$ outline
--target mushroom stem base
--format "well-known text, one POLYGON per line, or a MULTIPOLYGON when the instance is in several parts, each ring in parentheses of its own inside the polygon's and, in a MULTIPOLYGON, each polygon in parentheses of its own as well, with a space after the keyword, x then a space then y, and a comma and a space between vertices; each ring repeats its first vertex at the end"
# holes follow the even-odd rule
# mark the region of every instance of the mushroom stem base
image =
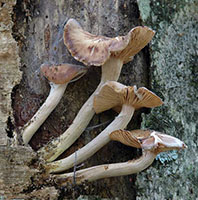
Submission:
POLYGON ((89 181, 89 182, 104 178, 111 177, 121 176, 126 175, 137 173, 145 169, 152 164, 156 156, 156 154, 150 151, 145 151, 142 156, 138 159, 129 161, 127 162, 111 164, 106 164, 92 167, 80 170, 74 173, 68 173, 60 175, 56 175, 54 176, 57 182, 61 184, 61 185, 65 185, 68 183, 72 183, 74 179, 78 185, 84 181, 89 181))
POLYGON ((35 114, 32 118, 23 128, 22 133, 22 137, 25 144, 28 144, 32 137, 38 129, 40 127, 50 114, 55 108, 60 101, 64 93, 67 86, 67 84, 55 84, 51 83, 51 87, 50 92, 47 98, 43 104, 35 114))

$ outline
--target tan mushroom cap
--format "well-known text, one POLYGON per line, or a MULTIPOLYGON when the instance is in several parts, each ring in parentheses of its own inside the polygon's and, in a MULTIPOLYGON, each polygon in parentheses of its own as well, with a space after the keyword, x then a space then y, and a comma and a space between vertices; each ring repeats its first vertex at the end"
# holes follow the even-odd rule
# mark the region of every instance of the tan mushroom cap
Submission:
POLYGON ((187 146, 180 140, 179 139, 172 136, 151 130, 138 130, 128 131, 122 130, 118 130, 113 132, 109 135, 111 140, 118 141, 128 146, 131 146, 137 148, 141 148, 144 150, 153 150, 157 152, 158 153, 170 150, 177 150, 187 148, 187 146))
POLYGON ((151 132, 149 129, 148 131, 142 130, 135 130, 131 131, 121 130, 118 130, 114 131, 109 135, 111 140, 116 141, 118 141, 128 146, 131 146, 137 148, 141 148, 141 145, 140 140, 144 138, 148 138, 149 137, 151 132))
POLYGON ((42 64, 40 68, 41 72, 49 81, 54 83, 57 84, 63 84, 68 83, 73 79, 83 75, 87 72, 87 69, 85 67, 78 65, 68 64, 50 65, 46 64, 42 64))
POLYGON ((136 86, 126 86, 120 83, 113 81, 108 81, 101 89, 98 94, 94 97, 94 102, 93 106, 96 113, 99 113, 109 109, 113 108, 117 111, 120 111, 123 104, 131 105, 136 110, 142 107, 146 107, 151 108, 159 106, 163 104, 162 100, 156 95, 154 93, 143 87, 137 89, 136 86))
POLYGON ((102 36, 97 36, 83 30, 79 23, 74 19, 69 19, 67 23, 64 28, 64 43, 67 47, 73 57, 77 60, 84 63, 86 65, 90 65, 99 66, 104 64, 108 59, 112 55, 119 58, 123 60, 123 63, 129 62, 133 57, 136 54, 150 42, 155 33, 154 31, 147 27, 138 26, 133 29, 125 36, 120 36, 113 38, 102 36))

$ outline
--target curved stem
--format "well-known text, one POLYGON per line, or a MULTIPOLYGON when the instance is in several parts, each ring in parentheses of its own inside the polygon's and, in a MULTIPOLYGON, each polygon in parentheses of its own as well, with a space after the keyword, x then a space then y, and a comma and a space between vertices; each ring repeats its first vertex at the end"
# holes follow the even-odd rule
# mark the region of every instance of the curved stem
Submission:
POLYGON ((72 154, 66 158, 53 162, 48 164, 46 168, 49 169, 49 173, 59 172, 63 171, 72 167, 73 167, 74 163, 78 164, 82 162, 93 155, 94 154, 101 148, 109 142, 110 140, 109 134, 114 131, 120 129, 124 129, 130 121, 132 117, 134 112, 134 108, 130 106, 124 104, 120 113, 111 124, 104 129, 99 135, 86 145, 82 148, 77 151, 77 159, 75 159, 75 153, 72 154))
MULTIPOLYGON (((113 177, 127 175, 137 173, 145 169, 152 164, 156 156, 156 154, 150 151, 145 151, 142 156, 138 159, 126 162, 120 163, 110 164, 106 164, 92 167, 80 170, 75 172, 75 179, 77 184, 79 184, 83 182, 84 181, 94 181, 100 179, 109 177, 113 177)), ((57 181, 62 185, 66 185, 69 181, 72 183, 74 175, 73 171, 72 173, 68 173, 54 176, 57 181)))
POLYGON ((112 80, 117 81, 119 77, 123 63, 124 62, 119 59, 115 58, 110 58, 102 67, 102 75, 100 84, 94 92, 81 108, 73 122, 70 126, 62 135, 40 150, 41 155, 46 161, 50 162, 54 160, 67 149, 78 139, 89 123, 95 113, 93 107, 93 101, 94 97, 98 92, 102 86, 106 81, 112 80))
POLYGON ((67 86, 67 84, 55 84, 51 83, 51 87, 50 92, 47 98, 43 104, 39 109, 34 115, 30 121, 26 124, 25 125, 22 130, 22 137, 25 144, 29 144, 28 143, 34 134, 42 124, 47 118, 49 115, 55 108, 60 101, 64 93, 67 86))

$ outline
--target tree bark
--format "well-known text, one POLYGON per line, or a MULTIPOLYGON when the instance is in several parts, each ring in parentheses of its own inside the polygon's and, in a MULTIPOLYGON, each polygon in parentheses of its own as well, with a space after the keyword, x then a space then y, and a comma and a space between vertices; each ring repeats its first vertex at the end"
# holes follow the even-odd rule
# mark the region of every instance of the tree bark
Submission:
MULTIPOLYGON (((92 183, 86 183, 80 186, 70 185, 65 188, 61 188, 48 177, 43 176, 41 171, 39 171, 40 161, 36 153, 37 150, 48 142, 53 138, 59 136, 71 123, 80 108, 98 85, 101 71, 99 67, 92 67, 85 76, 76 82, 69 85, 64 96, 58 106, 41 127, 32 139, 29 146, 23 146, 20 140, 20 133, 19 128, 23 126, 34 114, 42 104, 46 98, 49 92, 49 83, 40 75, 39 68, 42 63, 49 62, 59 63, 64 62, 79 64, 69 53, 63 43, 62 36, 64 23, 70 18, 75 18, 82 26, 86 30, 94 34, 99 34, 111 37, 119 35, 124 35, 132 28, 140 24, 139 17, 139 13, 136 1, 123 0, 119 1, 108 0, 96 1, 82 1, 74 0, 61 1, 5 0, 0 0, 0 7, 1 11, 0 16, 0 67, 3 78, 0 79, 1 87, 0 144, 0 168, 1 172, 0 185, 0 197, 7 199, 21 198, 26 199, 63 199, 80 198, 84 195, 95 195, 105 198, 135 199, 136 193, 134 184, 136 175, 102 180, 92 183)), ((147 48, 136 55, 133 61, 124 66, 119 81, 127 85, 148 86, 148 53, 147 48)), ((105 163, 126 161, 132 158, 132 154, 137 154, 134 150, 116 142, 111 142, 91 158, 85 162, 82 168, 105 163)), ((113 120, 116 115, 113 111, 108 111, 99 115, 95 115, 88 128, 69 150, 64 153, 61 157, 69 155, 87 143, 103 130, 108 123, 113 120), (101 126, 94 128, 97 124, 101 124, 101 126)), ((140 125, 140 111, 135 116, 127 129, 138 128, 140 125)))

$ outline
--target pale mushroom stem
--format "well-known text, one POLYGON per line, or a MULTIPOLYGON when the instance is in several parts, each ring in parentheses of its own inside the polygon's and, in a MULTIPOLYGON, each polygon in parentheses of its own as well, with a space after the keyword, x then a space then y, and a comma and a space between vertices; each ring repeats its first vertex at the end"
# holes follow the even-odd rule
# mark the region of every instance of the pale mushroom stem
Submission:
POLYGON ((120 59, 115 57, 111 57, 105 62, 106 63, 102 65, 102 73, 101 80, 100 85, 101 83, 100 89, 102 85, 108 81, 117 81, 120 75, 123 64, 123 61, 120 59))
POLYGON ((94 154, 101 148, 109 142, 110 140, 109 134, 114 131, 120 129, 124 129, 130 121, 132 117, 135 110, 134 108, 128 105, 124 104, 120 113, 114 120, 111 124, 106 127, 99 135, 86 145, 80 149, 76 152, 77 156, 77 159, 74 153, 67 157, 63 159, 47 164, 46 168, 49 170, 49 173, 60 172, 70 168, 74 166, 74 163, 78 164, 84 161, 90 157, 94 154))
MULTIPOLYGON (((89 181, 89 182, 104 178, 128 175, 140 172, 150 166, 153 162, 157 154, 153 152, 149 151, 144 151, 142 156, 138 159, 129 161, 127 162, 111 164, 106 164, 92 167, 80 170, 76 172, 75 173, 75 179, 77 184, 79 184, 83 182, 84 181, 89 181)), ((73 173, 68 173, 59 175, 55 175, 55 179, 62 185, 65 185, 69 183, 67 182, 72 182, 74 177, 74 173, 72 172, 73 173)))
POLYGON ((62 135, 51 142, 46 146, 42 149, 40 150, 41 154, 42 157, 49 162, 53 161, 54 160, 67 149, 78 139, 89 123, 95 113, 93 107, 93 101, 94 97, 98 92, 104 83, 108 81, 117 81, 120 75, 121 70, 123 65, 123 61, 117 58, 111 57, 102 67, 102 74, 100 83, 97 88, 94 92, 85 103, 80 110, 77 115, 73 122, 70 126, 62 135))
POLYGON ((39 109, 34 115, 30 121, 26 124, 24 126, 22 129, 22 137, 25 144, 28 144, 34 134, 47 118, 49 115, 55 108, 60 101, 63 95, 68 84, 58 84, 50 83, 51 88, 50 91, 50 92, 47 98, 43 104, 39 109))

